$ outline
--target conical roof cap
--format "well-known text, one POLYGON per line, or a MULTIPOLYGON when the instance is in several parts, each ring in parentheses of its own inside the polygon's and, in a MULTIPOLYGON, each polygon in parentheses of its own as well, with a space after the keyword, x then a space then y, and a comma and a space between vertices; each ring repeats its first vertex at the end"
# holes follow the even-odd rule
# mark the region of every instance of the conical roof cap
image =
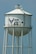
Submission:
POLYGON ((23 14, 32 15, 32 14, 23 10, 24 9, 20 7, 22 6, 18 5, 15 7, 17 8, 9 12, 5 13, 6 14, 23 14))

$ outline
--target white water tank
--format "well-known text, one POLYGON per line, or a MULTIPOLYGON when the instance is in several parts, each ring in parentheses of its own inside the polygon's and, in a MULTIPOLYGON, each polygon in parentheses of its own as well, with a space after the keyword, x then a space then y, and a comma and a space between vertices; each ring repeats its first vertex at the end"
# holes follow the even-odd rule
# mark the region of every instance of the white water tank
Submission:
POLYGON ((5 29, 7 26, 8 30, 8 33, 12 35, 13 33, 13 27, 15 31, 15 36, 22 36, 20 35, 21 33, 22 28, 23 30, 23 35, 27 34, 31 29, 31 18, 32 14, 27 12, 22 9, 20 5, 18 5, 15 7, 17 8, 7 13, 5 13, 5 29))

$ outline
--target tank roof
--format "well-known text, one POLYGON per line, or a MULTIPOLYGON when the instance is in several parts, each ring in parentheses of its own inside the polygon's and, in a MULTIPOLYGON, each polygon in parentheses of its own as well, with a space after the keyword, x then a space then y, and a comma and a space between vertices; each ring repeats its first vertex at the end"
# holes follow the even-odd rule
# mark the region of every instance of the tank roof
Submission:
POLYGON ((20 5, 18 5, 15 7, 17 8, 9 12, 5 13, 5 14, 9 15, 7 14, 22 14, 33 15, 31 13, 27 12, 24 10, 23 9, 20 5))

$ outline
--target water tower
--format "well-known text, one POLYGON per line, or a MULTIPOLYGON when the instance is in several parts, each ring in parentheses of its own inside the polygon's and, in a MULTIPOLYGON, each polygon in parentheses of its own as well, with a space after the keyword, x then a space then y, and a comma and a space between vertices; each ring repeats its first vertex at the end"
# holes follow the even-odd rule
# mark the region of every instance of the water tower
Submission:
MULTIPOLYGON (((31 50, 32 50, 32 33, 31 33, 31 29, 33 28, 31 27, 31 17, 32 17, 32 14, 23 10, 23 8, 18 4, 15 9, 7 13, 5 13, 5 25, 4 25, 4 39, 3 39, 4 41, 3 41, 3 51, 2 54, 32 54, 31 50), (10 39, 12 43, 11 44, 10 46, 8 45, 8 40, 9 38, 8 37, 10 36, 8 34, 10 34, 11 37, 11 39, 10 39), (25 44, 26 43, 26 41, 28 42, 28 44, 25 44), (28 34, 28 36, 27 35, 28 34), (26 38, 26 37, 28 37, 26 38), (27 45, 29 45, 27 46, 27 45), (10 49, 10 48, 12 48, 10 49), (10 51, 12 51, 10 52, 10 51), (30 35, 31 34, 31 35, 30 35), (26 39, 27 39, 27 40, 26 39), (26 46, 25 45, 26 45, 26 46), (7 49, 8 48, 8 49, 7 49)), ((10 41, 9 42, 10 43, 10 41)))

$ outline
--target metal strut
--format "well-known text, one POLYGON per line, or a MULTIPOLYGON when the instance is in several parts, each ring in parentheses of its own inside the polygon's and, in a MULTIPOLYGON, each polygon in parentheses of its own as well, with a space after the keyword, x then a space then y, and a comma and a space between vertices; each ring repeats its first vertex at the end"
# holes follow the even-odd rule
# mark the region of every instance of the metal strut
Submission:
POLYGON ((15 54, 19 54, 19 36, 17 36, 17 44, 16 42, 17 49, 17 53, 15 54))
POLYGON ((14 29, 13 27, 13 32, 12 43, 12 54, 14 54, 14 29))
POLYGON ((23 34, 23 28, 21 31, 21 54, 23 54, 22 50, 23 52, 23 44, 22 40, 23 34))
POLYGON ((5 43, 4 45, 5 41, 5 31, 4 29, 4 34, 3 45, 3 49, 2 54, 6 53, 5 52, 5 43))
POLYGON ((5 53, 3 54, 8 54, 6 53, 7 45, 7 40, 8 32, 8 28, 5 28, 5 33, 6 31, 5 38, 5 53))

